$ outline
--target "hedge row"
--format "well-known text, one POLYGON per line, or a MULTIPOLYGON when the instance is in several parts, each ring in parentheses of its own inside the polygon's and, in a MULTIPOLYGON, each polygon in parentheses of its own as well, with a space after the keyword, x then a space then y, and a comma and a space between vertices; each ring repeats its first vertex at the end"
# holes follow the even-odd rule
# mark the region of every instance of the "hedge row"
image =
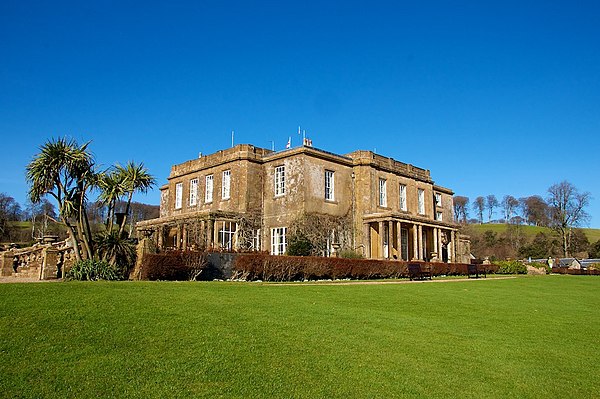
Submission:
POLYGON ((553 267, 551 270, 552 273, 562 274, 577 275, 600 275, 600 270, 590 270, 574 269, 570 269, 566 267, 553 267))
MULTIPOLYGON (((379 279, 408 277, 408 262, 400 261, 314 257, 280 256, 274 256, 262 253, 238 255, 233 264, 233 278, 246 280, 279 281, 316 280, 327 279, 379 279)), ((433 276, 450 275, 468 275, 467 264, 424 262, 419 262, 422 266, 430 269, 433 276)), ((488 273, 495 271, 495 267, 487 264, 488 273)))
POLYGON ((181 281, 196 280, 200 279, 202 273, 208 267, 207 256, 205 252, 193 251, 170 251, 157 254, 145 254, 142 260, 140 275, 140 280, 160 280, 181 281))

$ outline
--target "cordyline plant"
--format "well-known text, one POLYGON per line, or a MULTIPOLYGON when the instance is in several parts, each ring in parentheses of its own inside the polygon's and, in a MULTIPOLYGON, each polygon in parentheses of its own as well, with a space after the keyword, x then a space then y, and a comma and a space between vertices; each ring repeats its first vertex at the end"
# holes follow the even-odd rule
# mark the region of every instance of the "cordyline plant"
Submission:
POLYGON ((64 224, 69 232, 76 258, 79 262, 84 259, 101 259, 114 264, 124 260, 130 260, 132 255, 131 244, 127 245, 128 235, 124 232, 126 217, 121 220, 117 231, 113 231, 116 203, 127 195, 126 216, 129 212, 134 192, 145 192, 155 185, 155 179, 147 171, 143 165, 130 162, 124 167, 118 165, 104 172, 97 171, 94 159, 88 149, 89 142, 80 146, 75 140, 63 138, 50 140, 40 147, 40 152, 27 167, 27 179, 29 183, 29 198, 35 204, 47 195, 53 197, 58 205, 60 223, 64 224), (99 189, 99 200, 109 208, 105 231, 93 238, 87 213, 88 192, 92 189, 99 189))

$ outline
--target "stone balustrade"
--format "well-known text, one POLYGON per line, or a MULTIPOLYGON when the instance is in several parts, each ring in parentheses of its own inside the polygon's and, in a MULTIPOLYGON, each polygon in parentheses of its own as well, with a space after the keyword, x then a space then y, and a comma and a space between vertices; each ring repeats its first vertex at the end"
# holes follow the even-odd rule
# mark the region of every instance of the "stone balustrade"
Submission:
POLYGON ((0 251, 0 276, 7 277, 21 277, 36 278, 40 280, 55 279, 62 275, 62 272, 67 269, 73 264, 75 259, 72 247, 68 246, 65 240, 61 242, 51 243, 41 245, 37 244, 31 247, 19 249, 10 249, 6 251, 0 251))

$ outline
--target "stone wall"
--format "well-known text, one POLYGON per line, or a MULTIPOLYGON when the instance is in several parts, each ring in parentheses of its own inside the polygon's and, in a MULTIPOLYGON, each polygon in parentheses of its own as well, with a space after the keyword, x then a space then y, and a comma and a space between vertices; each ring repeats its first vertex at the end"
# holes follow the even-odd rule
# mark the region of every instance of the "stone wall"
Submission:
POLYGON ((11 249, 7 251, 0 251, 0 276, 7 277, 17 277, 36 278, 40 280, 55 279, 62 275, 63 271, 71 267, 74 262, 74 256, 72 248, 67 246, 65 241, 51 244, 37 245, 31 247, 19 249, 11 249))

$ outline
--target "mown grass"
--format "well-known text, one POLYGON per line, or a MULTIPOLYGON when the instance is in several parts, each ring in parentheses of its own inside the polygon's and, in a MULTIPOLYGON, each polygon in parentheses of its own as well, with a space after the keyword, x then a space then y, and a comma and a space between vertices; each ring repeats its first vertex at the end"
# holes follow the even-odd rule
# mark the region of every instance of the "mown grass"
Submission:
MULTIPOLYGON (((481 234, 488 230, 502 235, 506 230, 508 226, 507 224, 472 224, 468 227, 481 234)), ((544 227, 521 225, 520 227, 522 230, 523 234, 532 239, 540 232, 544 232, 546 234, 555 234, 551 229, 544 227)), ((586 228, 582 229, 591 244, 599 240, 600 240, 600 229, 586 228)))
POLYGON ((374 397, 470 398, 501 397, 594 397, 600 390, 600 345, 597 337, 600 326, 600 278, 589 276, 541 276, 502 280, 498 279, 389 285, 325 285, 309 286, 248 283, 90 283, 0 284, 0 397, 38 398, 43 397, 155 397, 297 398, 374 397))

